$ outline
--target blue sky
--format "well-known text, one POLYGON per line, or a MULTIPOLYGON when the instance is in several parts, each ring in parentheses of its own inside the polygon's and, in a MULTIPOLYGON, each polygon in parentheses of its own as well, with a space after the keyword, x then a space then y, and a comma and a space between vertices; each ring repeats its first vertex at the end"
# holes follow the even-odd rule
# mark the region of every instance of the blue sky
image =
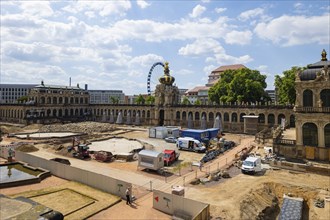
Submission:
MULTIPOLYGON (((274 76, 294 66, 302 66, 319 61, 322 48, 330 54, 330 10, 329 1, 223 1, 219 0, 181 1, 78 1, 5 1, 1 0, 1 83, 24 83, 37 84, 44 80, 45 84, 68 85, 71 76, 72 85, 88 83, 89 89, 118 89, 129 95, 147 93, 147 78, 149 70, 154 63, 168 61, 171 73, 176 79, 176 85, 180 88, 190 89, 196 86, 206 84, 208 75, 219 66, 240 63, 252 69, 256 69, 267 76, 268 89, 274 89, 274 76)), ((152 88, 157 82, 157 78, 163 74, 163 70, 158 65, 152 75, 152 88)))

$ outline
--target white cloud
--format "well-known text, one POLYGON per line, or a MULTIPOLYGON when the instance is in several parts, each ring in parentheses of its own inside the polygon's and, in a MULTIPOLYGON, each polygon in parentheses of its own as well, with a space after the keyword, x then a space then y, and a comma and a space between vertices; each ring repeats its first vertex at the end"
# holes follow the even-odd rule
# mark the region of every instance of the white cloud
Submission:
POLYGON ((330 41, 330 37, 328 28, 323 27, 329 27, 329 18, 330 14, 323 14, 325 15, 308 17, 304 16, 292 16, 284 15, 280 17, 274 19, 266 23, 266 22, 258 23, 254 30, 254 31, 260 38, 271 41, 276 44, 284 46, 289 46, 305 44, 311 44, 315 43, 328 45, 330 41))
POLYGON ((239 19, 243 21, 247 21, 248 20, 264 14, 264 9, 260 8, 254 8, 256 9, 249 10, 241 13, 238 17, 239 19))
POLYGON ((216 54, 215 57, 217 61, 217 63, 221 65, 230 64, 244 64, 253 61, 253 60, 249 55, 245 55, 237 57, 235 57, 230 55, 224 54, 216 54))
POLYGON ((227 8, 215 8, 215 12, 217 13, 221 13, 227 10, 227 8))
POLYGON ((294 4, 294 8, 301 8, 303 6, 302 3, 298 2, 294 4))
POLYGON ((37 16, 45 17, 49 17, 53 15, 54 13, 54 12, 50 5, 50 2, 46 1, 23 1, 21 2, 20 3, 20 7, 23 12, 23 14, 27 14, 37 16))
POLYGON ((41 43, 26 44, 14 42, 7 41, 2 44, 1 53, 7 57, 10 58, 17 60, 26 61, 32 61, 41 62, 50 61, 50 60, 55 58, 55 54, 57 53, 57 48, 51 45, 48 45, 41 43))
POLYGON ((131 68, 133 68, 137 66, 147 67, 151 67, 155 62, 164 62, 164 58, 158 55, 154 54, 147 54, 145 55, 137 56, 131 59, 128 64, 131 68))
POLYGON ((206 11, 206 7, 200 5, 196 5, 198 6, 195 6, 191 14, 188 15, 192 18, 196 18, 200 16, 206 11))
POLYGON ((212 53, 220 53, 224 52, 224 50, 222 46, 221 46, 219 42, 213 39, 197 39, 196 41, 191 44, 187 44, 185 47, 181 47, 178 52, 179 55, 187 56, 194 55, 199 55, 212 53))
POLYGON ((131 4, 130 1, 126 0, 122 0, 120 1, 78 1, 72 2, 67 6, 63 8, 61 8, 65 11, 72 13, 86 12, 93 11, 103 17, 111 15, 119 15, 124 16, 129 9, 131 8, 131 4))
POLYGON ((137 0, 136 2, 138 6, 142 9, 149 7, 151 4, 146 1, 142 0, 137 0))
POLYGON ((212 22, 209 20, 201 20, 192 22, 188 20, 182 20, 178 23, 165 23, 157 22, 150 20, 129 20, 125 19, 117 22, 109 29, 99 30, 102 32, 96 32, 99 34, 103 34, 106 36, 111 36, 118 40, 129 39, 138 39, 143 40, 149 42, 161 42, 167 40, 178 40, 197 39, 202 37, 207 38, 220 38, 227 32, 228 26, 226 23, 229 20, 225 17, 221 17, 217 20, 212 22))
POLYGON ((235 57, 227 54, 226 53, 225 49, 221 46, 219 42, 213 39, 198 39, 198 40, 179 49, 179 55, 188 56, 199 56, 207 54, 213 54, 213 58, 212 55, 210 58, 210 56, 206 58, 206 62, 210 63, 211 62, 215 62, 219 64, 226 64, 243 63, 247 63, 253 60, 249 55, 244 55, 239 57, 235 57))
POLYGON ((268 67, 267 65, 261 65, 256 68, 256 69, 260 71, 260 72, 264 72, 267 71, 268 67))
POLYGON ((249 44, 252 38, 252 32, 248 30, 246 31, 238 31, 234 30, 226 34, 224 38, 226 42, 226 43, 230 44, 234 44, 243 45, 249 44))

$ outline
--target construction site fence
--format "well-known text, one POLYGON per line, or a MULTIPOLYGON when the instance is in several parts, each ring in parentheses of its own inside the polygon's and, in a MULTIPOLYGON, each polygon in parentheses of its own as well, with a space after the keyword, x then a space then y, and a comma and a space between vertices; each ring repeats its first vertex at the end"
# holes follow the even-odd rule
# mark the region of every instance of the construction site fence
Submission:
POLYGON ((132 184, 132 195, 133 195, 135 199, 140 199, 149 193, 153 192, 152 191, 152 182, 147 182, 146 184, 140 185, 132 184))
POLYGON ((153 190, 153 208, 154 208, 179 219, 189 220, 192 219, 201 220, 205 220, 210 219, 210 213, 209 206, 211 205, 201 202, 186 198, 183 196, 168 193, 157 190, 153 190))
MULTIPOLYGON (((181 178, 176 178, 176 181, 171 181, 172 185, 180 185, 184 186, 188 184, 192 181, 202 178, 213 173, 219 172, 223 170, 226 170, 234 166, 236 162, 240 159, 240 155, 245 151, 245 153, 249 153, 255 146, 254 146, 251 141, 250 143, 246 144, 242 150, 236 150, 235 148, 231 149, 235 152, 234 156, 230 156, 227 151, 223 154, 219 156, 222 157, 213 162, 212 161, 203 165, 202 167, 195 166, 191 165, 190 167, 187 167, 185 171, 179 171, 174 175, 178 175, 183 177, 181 178)), ((166 177, 165 179, 164 177, 165 181, 166 183, 166 177)))
POLYGON ((38 157, 33 155, 18 151, 15 151, 15 159, 19 161, 23 161, 35 167, 39 167, 50 171, 54 175, 71 181, 75 181, 89 186, 106 192, 111 194, 116 195, 124 199, 127 197, 125 192, 128 187, 132 187, 132 184, 124 181, 120 180, 98 173, 92 172, 68 165, 38 157))
POLYGON ((305 172, 318 173, 318 174, 330 176, 330 168, 327 166, 319 166, 304 164, 295 163, 282 161, 270 161, 270 166, 275 167, 291 170, 302 172, 305 172))

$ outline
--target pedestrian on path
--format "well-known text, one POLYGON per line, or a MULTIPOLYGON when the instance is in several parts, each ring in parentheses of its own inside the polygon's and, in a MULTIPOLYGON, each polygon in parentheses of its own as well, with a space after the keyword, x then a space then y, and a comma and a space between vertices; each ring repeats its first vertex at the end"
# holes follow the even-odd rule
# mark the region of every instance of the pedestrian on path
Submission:
POLYGON ((126 203, 127 205, 131 205, 131 194, 130 187, 127 187, 126 192, 126 203))
POLYGON ((203 164, 202 160, 199 165, 200 171, 202 171, 203 164))

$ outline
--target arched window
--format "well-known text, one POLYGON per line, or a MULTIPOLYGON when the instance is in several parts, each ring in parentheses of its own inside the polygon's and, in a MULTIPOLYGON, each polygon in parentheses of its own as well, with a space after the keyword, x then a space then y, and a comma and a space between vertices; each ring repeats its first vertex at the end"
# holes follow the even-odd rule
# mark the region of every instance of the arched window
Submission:
POLYGON ((237 122, 237 113, 232 113, 232 122, 237 122))
POLYGON ((178 110, 176 113, 176 120, 180 120, 180 112, 178 110))
POLYGON ((269 114, 268 117, 268 124, 272 125, 275 124, 275 118, 274 114, 269 114))
POLYGON ((62 109, 59 109, 59 117, 62 117, 62 109))
POLYGON ((57 104, 57 97, 53 97, 53 103, 51 104, 57 104))
POLYGON ((198 120, 200 120, 200 116, 199 112, 195 112, 195 118, 196 122, 198 120))
POLYGON ((241 113, 240 116, 240 122, 244 122, 244 120, 243 116, 247 115, 245 113, 241 113))
POLYGON ((293 127, 291 128, 295 127, 295 116, 294 115, 290 115, 290 127, 293 127))
POLYGON ((302 128, 303 132, 303 144, 307 146, 318 146, 318 133, 317 126, 313 123, 305 123, 302 128))
POLYGON ((330 107, 330 89, 325 89, 321 91, 320 96, 322 103, 322 107, 330 107))
POLYGON ((209 115, 209 121, 213 121, 214 120, 214 116, 213 112, 210 112, 209 115))
POLYGON ((147 118, 150 118, 150 111, 148 109, 147 114, 147 118))
POLYGON ((325 143, 325 147, 326 147, 330 148, 330 124, 327 124, 324 128, 324 133, 325 143))
POLYGON ((283 114, 279 114, 278 117, 278 124, 282 124, 281 123, 283 117, 285 120, 285 115, 283 114))
POLYGON ((265 115, 261 113, 260 115, 259 113, 258 122, 258 123, 262 123, 263 125, 265 122, 265 115))
POLYGON ((183 113, 182 111, 182 120, 186 120, 187 118, 185 110, 183 113))
POLYGON ((206 122, 207 120, 207 116, 206 112, 202 112, 201 117, 202 120, 204 118, 206 122))
POLYGON ((229 122, 229 115, 226 111, 224 114, 224 122, 229 122))
POLYGON ((303 93, 303 107, 313 107, 313 93, 312 91, 307 89, 307 91, 306 89, 303 93))

